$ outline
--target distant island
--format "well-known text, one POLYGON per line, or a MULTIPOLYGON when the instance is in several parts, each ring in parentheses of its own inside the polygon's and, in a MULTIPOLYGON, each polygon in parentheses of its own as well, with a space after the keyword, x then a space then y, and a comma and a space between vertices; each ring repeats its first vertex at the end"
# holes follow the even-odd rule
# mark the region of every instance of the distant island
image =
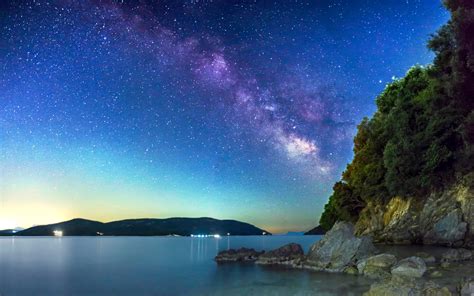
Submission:
POLYGON ((304 233, 304 235, 324 235, 326 232, 324 228, 320 225, 319 225, 314 228, 304 233))
POLYGON ((203 235, 272 235, 267 231, 250 224, 234 220, 221 220, 204 217, 202 218, 178 218, 156 219, 132 219, 116 221, 106 223, 90 220, 78 218, 67 221, 54 224, 36 226, 19 231, 4 230, 0 231, 0 236, 86 236, 162 236, 175 235, 180 236, 203 235))

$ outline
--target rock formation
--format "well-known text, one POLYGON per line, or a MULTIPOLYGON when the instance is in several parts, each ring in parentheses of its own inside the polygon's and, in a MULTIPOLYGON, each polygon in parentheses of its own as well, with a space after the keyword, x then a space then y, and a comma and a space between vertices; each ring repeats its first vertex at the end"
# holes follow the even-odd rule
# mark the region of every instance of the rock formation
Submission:
POLYGON ((431 194, 427 200, 418 200, 414 198, 406 198, 396 197, 391 199, 386 205, 378 204, 367 204, 356 223, 356 233, 360 235, 372 235, 376 242, 399 244, 407 244, 418 243, 456 247, 474 248, 474 187, 472 183, 473 174, 467 176, 460 182, 448 189, 431 194))
MULTIPOLYGON (((228 250, 220 252, 214 259, 218 262, 253 262, 257 264, 271 266, 284 266, 290 268, 342 273, 365 276, 377 280, 365 294, 366 296, 385 295, 408 295, 412 296, 421 295, 427 296, 432 295, 442 296, 446 295, 474 295, 474 281, 470 278, 465 279, 453 277, 449 278, 448 287, 443 287, 437 284, 445 285, 446 281, 435 283, 436 279, 444 276, 452 270, 462 266, 462 261, 474 259, 474 253, 468 249, 458 248, 447 249, 438 260, 431 254, 420 252, 414 256, 398 259, 395 255, 387 253, 378 254, 369 236, 358 237, 354 234, 355 230, 354 225, 346 222, 338 222, 333 227, 321 240, 315 243, 305 255, 300 245, 293 243, 288 244, 277 249, 266 252, 258 252, 253 249, 242 248, 237 250, 228 250)), ((468 274, 471 265, 464 265, 468 274)))
POLYGON ((291 243, 274 250, 264 253, 259 256, 256 262, 257 264, 268 265, 294 265, 298 264, 303 261, 304 256, 304 252, 302 248, 299 244, 291 243))
POLYGON ((357 261, 374 254, 375 248, 372 243, 372 239, 368 236, 356 237, 354 233, 354 227, 352 224, 345 222, 338 222, 333 227, 323 238, 311 247, 307 255, 306 265, 312 268, 330 271, 339 272, 343 271, 346 267, 356 265, 357 261))
POLYGON ((262 252, 258 252, 253 249, 243 248, 241 248, 237 250, 232 249, 224 251, 219 252, 219 254, 215 257, 215 261, 218 262, 252 262, 257 260, 260 255, 264 253, 262 250, 262 252))

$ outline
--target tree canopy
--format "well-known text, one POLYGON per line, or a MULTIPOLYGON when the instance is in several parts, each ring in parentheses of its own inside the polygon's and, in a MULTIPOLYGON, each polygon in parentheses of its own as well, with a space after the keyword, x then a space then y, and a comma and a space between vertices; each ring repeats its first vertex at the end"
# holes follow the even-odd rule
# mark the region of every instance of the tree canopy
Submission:
POLYGON ((370 202, 387 203, 393 196, 425 198, 429 192, 451 185, 457 178, 473 170, 474 164, 474 0, 448 0, 443 3, 451 14, 451 19, 428 41, 428 46, 436 55, 433 64, 426 67, 420 66, 413 66, 404 77, 394 81, 376 98, 377 110, 371 119, 365 117, 358 126, 357 133, 354 139, 354 158, 343 173, 341 181, 337 182, 320 219, 320 225, 328 231, 337 220, 356 221, 361 210, 370 202))

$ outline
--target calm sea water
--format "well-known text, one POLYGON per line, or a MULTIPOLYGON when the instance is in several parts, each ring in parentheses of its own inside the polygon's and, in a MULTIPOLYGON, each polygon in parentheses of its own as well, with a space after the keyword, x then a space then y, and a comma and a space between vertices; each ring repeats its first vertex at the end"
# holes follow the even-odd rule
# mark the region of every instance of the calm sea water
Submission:
POLYGON ((230 248, 251 247, 260 250, 267 250, 276 248, 290 242, 300 243, 306 250, 316 241, 320 240, 320 236, 261 236, 239 237, 233 236, 220 238, 160 237, 32 237, 0 238, 0 295, 190 295, 358 295, 368 290, 371 281, 363 277, 313 272, 272 267, 264 267, 251 264, 232 264, 218 265, 212 260, 218 251, 230 248))

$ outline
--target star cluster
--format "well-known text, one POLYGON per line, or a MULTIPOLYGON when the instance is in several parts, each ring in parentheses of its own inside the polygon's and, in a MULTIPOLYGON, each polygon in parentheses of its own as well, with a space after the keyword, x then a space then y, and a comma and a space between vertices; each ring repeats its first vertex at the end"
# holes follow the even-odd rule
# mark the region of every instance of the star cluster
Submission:
POLYGON ((351 158, 352 139, 357 121, 373 112, 375 96, 393 76, 402 75, 414 63, 429 63, 433 57, 424 46, 426 38, 448 18, 440 4, 432 1, 389 1, 379 4, 368 1, 285 1, 267 2, 209 1, 113 1, 31 0, 0 3, 1 17, 0 55, 2 70, 0 74, 0 167, 1 173, 0 226, 27 226, 80 216, 101 220, 136 217, 207 216, 244 220, 275 231, 306 229, 314 226, 333 184, 351 158))

